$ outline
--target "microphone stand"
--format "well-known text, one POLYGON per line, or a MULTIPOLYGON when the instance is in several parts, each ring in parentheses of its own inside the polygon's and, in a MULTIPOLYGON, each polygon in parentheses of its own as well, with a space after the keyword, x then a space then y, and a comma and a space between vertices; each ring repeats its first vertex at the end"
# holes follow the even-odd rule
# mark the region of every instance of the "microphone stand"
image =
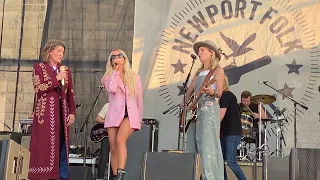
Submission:
POLYGON ((268 84, 265 82, 262 83, 274 90, 285 98, 291 100, 294 104, 294 148, 297 148, 297 133, 296 126, 297 114, 296 110, 297 112, 297 105, 298 105, 304 109, 306 110, 309 108, 300 103, 296 101, 290 97, 280 92, 273 87, 268 84))
MULTIPOLYGON (((187 142, 185 129, 186 125, 186 123, 187 117, 186 119, 187 113, 187 99, 186 95, 187 91, 187 85, 191 75, 191 72, 193 68, 193 66, 195 62, 195 58, 191 58, 193 59, 192 64, 186 79, 184 83, 183 84, 183 100, 184 104, 183 108, 184 112, 183 110, 183 116, 184 116, 182 128, 183 130, 182 134, 183 138, 183 143, 182 148, 183 152, 186 152, 186 146, 187 142)), ((180 150, 180 132, 179 135, 178 147, 180 150)))
POLYGON ((87 125, 89 122, 89 117, 93 109, 97 102, 99 96, 102 91, 103 88, 101 87, 98 88, 100 89, 98 94, 95 99, 93 105, 92 105, 90 110, 87 116, 85 121, 84 122, 80 130, 80 132, 83 132, 84 130, 85 139, 84 137, 85 141, 84 150, 83 165, 85 168, 86 164, 87 150, 87 125))
MULTIPOLYGON (((192 60, 193 58, 192 64, 186 79, 184 83, 183 84, 183 101, 184 107, 181 109, 185 110, 183 112, 183 117, 184 117, 182 126, 183 132, 182 131, 183 143, 182 150, 185 154, 186 150, 186 144, 187 144, 185 128, 186 127, 187 105, 186 92, 187 94, 187 85, 191 75, 191 72, 193 68, 196 58, 196 56, 192 54, 191 53, 192 60)), ((179 106, 181 104, 177 104, 170 107, 170 108, 163 112, 164 115, 173 109, 179 106)), ((178 138, 178 149, 181 150, 180 147, 180 141, 181 135, 180 128, 181 128, 179 125, 178 129, 179 127, 178 133, 179 131, 178 138)))

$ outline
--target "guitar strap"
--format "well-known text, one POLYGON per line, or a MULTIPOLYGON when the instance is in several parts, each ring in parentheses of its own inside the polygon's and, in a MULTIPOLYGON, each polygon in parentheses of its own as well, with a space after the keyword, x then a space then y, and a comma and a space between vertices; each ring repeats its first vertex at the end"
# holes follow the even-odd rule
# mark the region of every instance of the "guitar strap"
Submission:
POLYGON ((210 71, 206 76, 200 87, 200 88, 197 93, 196 95, 198 96, 200 94, 202 86, 203 87, 207 82, 208 84, 208 82, 213 74, 217 67, 211 70, 210 71))

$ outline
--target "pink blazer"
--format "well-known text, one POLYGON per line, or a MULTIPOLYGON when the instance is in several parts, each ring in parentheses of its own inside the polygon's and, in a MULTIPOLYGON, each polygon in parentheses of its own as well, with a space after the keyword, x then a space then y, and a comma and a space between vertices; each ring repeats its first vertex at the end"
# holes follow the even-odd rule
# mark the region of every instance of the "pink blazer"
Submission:
POLYGON ((109 109, 107 114, 105 123, 104 127, 108 128, 109 127, 119 127, 123 119, 125 112, 125 102, 126 100, 129 120, 130 122, 130 127, 134 129, 141 129, 142 123, 143 110, 142 87, 141 81, 139 75, 134 75, 136 76, 137 90, 137 96, 135 97, 130 95, 129 88, 125 87, 119 75, 119 71, 113 71, 112 76, 105 76, 103 80, 104 85, 109 101, 109 109))

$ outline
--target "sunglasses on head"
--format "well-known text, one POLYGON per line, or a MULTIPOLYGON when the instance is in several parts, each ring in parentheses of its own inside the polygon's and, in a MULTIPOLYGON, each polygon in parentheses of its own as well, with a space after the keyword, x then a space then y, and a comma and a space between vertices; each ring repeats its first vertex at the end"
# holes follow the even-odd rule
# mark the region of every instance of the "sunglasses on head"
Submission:
POLYGON ((125 56, 121 53, 116 55, 111 55, 111 60, 112 60, 124 57, 125 56))

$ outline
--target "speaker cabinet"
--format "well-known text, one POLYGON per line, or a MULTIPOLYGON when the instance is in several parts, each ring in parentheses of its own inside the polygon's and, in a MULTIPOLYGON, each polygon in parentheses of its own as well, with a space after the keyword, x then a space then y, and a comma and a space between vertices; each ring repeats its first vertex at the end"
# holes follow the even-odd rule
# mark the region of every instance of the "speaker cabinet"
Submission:
POLYGON ((189 153, 174 153, 156 152, 150 153, 144 153, 142 164, 141 180, 200 180, 201 175, 202 171, 201 163, 201 159, 199 154, 189 153))
POLYGON ((0 173, 0 179, 3 180, 11 180, 15 179, 26 180, 28 179, 28 172, 29 168, 30 154, 29 150, 26 149, 14 141, 10 139, 5 139, 0 141, 0 168, 1 166, 0 173))
POLYGON ((292 148, 290 154, 290 160, 289 165, 290 163, 289 174, 289 179, 292 180, 312 180, 310 179, 319 180, 320 178, 320 149, 302 148, 292 148))
MULTIPOLYGON (((248 180, 261 180, 262 178, 262 163, 260 162, 238 162, 238 164, 242 170, 245 175, 247 179, 248 180)), ((237 180, 237 178, 227 164, 228 163, 225 163, 226 171, 228 176, 228 180, 237 180)))
POLYGON ((94 180, 94 176, 93 175, 90 167, 76 166, 70 166, 69 171, 70 169, 69 175, 70 173, 70 180, 94 180))

